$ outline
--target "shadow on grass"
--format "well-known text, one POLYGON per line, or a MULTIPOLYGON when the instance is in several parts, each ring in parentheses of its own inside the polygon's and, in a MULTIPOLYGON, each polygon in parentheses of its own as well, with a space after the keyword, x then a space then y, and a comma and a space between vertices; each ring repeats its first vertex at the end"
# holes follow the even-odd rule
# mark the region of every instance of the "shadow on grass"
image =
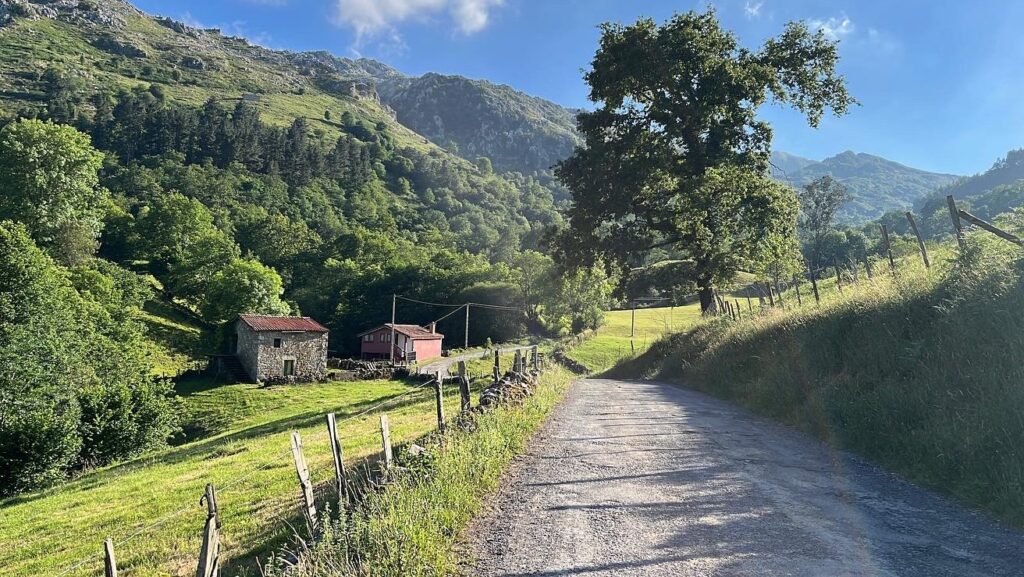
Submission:
MULTIPOLYGON (((233 443, 309 427, 322 423, 326 413, 335 412, 339 422, 381 404, 387 404, 386 410, 396 411, 421 403, 433 397, 431 388, 424 388, 394 404, 388 404, 411 391, 399 391, 390 395, 368 399, 352 404, 328 406, 253 426, 228 434, 197 441, 89 473, 69 483, 36 493, 12 497, 0 503, 0 508, 31 502, 66 490, 89 490, 109 482, 112 478, 157 464, 172 465, 191 460, 199 461, 205 458, 220 457, 230 453, 225 449, 233 443)), ((243 446, 232 452, 246 451, 243 446)))

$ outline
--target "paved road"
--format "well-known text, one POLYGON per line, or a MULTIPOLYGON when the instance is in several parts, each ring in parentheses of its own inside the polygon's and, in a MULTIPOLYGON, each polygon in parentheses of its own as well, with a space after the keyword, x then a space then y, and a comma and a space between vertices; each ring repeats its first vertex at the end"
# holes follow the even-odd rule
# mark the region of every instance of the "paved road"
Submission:
POLYGON ((834 452, 807 436, 759 419, 722 401, 676 387, 646 382, 593 380, 578 382, 518 465, 491 510, 473 529, 477 561, 467 574, 506 577, 582 575, 587 576, 891 576, 952 577, 1024 575, 1024 535, 1004 529, 988 519, 889 475, 848 454, 834 452))

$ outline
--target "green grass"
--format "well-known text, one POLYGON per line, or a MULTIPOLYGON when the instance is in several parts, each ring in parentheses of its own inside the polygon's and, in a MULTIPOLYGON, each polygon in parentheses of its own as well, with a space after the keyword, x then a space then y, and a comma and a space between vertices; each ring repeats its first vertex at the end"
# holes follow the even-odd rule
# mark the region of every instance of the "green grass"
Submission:
MULTIPOLYGON (((224 576, 254 574, 254 561, 287 542, 294 526, 300 526, 297 483, 289 449, 291 430, 300 430, 314 482, 323 483, 333 477, 324 414, 335 411, 341 421, 391 399, 391 404, 340 424, 340 435, 347 463, 377 456, 380 450, 378 414, 387 411, 395 444, 416 439, 437 428, 433 395, 429 387, 398 400, 414 386, 397 380, 293 385, 262 388, 247 384, 219 386, 198 379, 182 387, 184 428, 197 440, 124 463, 92 471, 58 488, 0 501, 0 570, 2 576, 57 575, 83 558, 90 561, 68 575, 102 575, 102 540, 110 536, 116 541, 119 563, 127 574, 137 576, 194 574, 205 513, 197 502, 207 481, 217 485, 223 522, 224 576)), ((457 387, 446 387, 445 408, 453 416, 458 408, 457 387)))
POLYGON ((822 306, 814 306, 805 298, 802 308, 777 309, 736 322, 718 319, 658 343, 649 352, 615 367, 608 374, 623 377, 650 377, 676 382, 720 397, 806 431, 839 448, 855 451, 914 481, 952 495, 1024 528, 1024 387, 1024 331, 1024 267, 1018 249, 974 238, 960 267, 951 262, 949 246, 933 252, 933 269, 927 273, 916 259, 902 260, 895 280, 886 266, 875 268, 875 278, 846 288, 841 296, 832 281, 822 283, 822 306))
POLYGON ((556 367, 544 373, 535 394, 519 406, 504 407, 477 417, 472 431, 457 430, 429 445, 431 457, 406 463, 413 468, 414 474, 402 476, 384 492, 371 495, 353 515, 351 521, 331 538, 303 555, 292 577, 322 577, 362 574, 352 565, 370 569, 373 575, 401 577, 426 576, 438 577, 460 575, 464 556, 459 550, 460 537, 472 519, 482 508, 487 495, 497 488, 502 474, 515 456, 524 451, 528 441, 562 397, 572 377, 566 370, 556 367))
POLYGON ((592 372, 601 372, 610 368, 620 361, 642 353, 664 335, 688 329, 701 320, 699 304, 690 304, 685 306, 641 309, 636 310, 634 327, 632 311, 628 310, 611 311, 606 314, 605 323, 591 334, 580 344, 572 348, 568 355, 572 359, 584 365, 592 372))

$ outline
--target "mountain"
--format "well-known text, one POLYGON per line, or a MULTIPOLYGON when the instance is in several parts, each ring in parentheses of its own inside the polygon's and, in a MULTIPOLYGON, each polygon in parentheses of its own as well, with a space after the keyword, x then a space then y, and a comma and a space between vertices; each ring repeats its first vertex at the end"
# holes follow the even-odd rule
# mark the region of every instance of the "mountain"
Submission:
POLYGON ((771 155, 771 164, 772 176, 781 179, 785 179, 786 175, 794 174, 804 168, 817 163, 817 161, 780 151, 773 151, 771 155))
POLYGON ((508 86, 459 76, 430 73, 417 77, 406 75, 385 64, 365 58, 355 60, 337 57, 323 51, 295 54, 290 57, 299 66, 317 70, 318 74, 337 75, 363 90, 371 89, 382 103, 391 109, 400 124, 472 162, 482 156, 489 158, 496 170, 529 173, 548 170, 559 161, 569 156, 580 141, 575 129, 575 111, 538 97, 531 96, 508 86))
MULTIPOLYGON (((918 200, 959 179, 956 175, 935 173, 912 168, 884 158, 868 154, 847 151, 819 162, 811 162, 793 171, 786 169, 784 173, 775 171, 774 176, 797 187, 802 186, 824 175, 829 175, 845 185, 851 194, 851 199, 840 211, 839 220, 850 223, 858 223, 877 218, 888 211, 909 208, 918 200)), ((777 166, 797 167, 808 160, 783 153, 775 153, 772 162, 777 166)))
POLYGON ((570 155, 580 140, 575 130, 575 114, 570 110, 540 98, 531 96, 503 85, 456 76, 448 76, 430 73, 418 78, 385 78, 378 86, 383 101, 395 110, 401 123, 441 145, 455 150, 464 157, 471 159, 478 156, 488 156, 497 170, 528 172, 547 169, 570 155))

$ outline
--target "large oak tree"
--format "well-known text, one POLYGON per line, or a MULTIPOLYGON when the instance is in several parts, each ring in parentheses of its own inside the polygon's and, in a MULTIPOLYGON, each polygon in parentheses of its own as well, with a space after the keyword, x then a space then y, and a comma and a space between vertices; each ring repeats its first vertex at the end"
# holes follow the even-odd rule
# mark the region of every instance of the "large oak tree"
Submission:
POLYGON ((712 308, 714 288, 764 253, 763 247, 794 235, 798 206, 793 190, 772 181, 767 174, 772 133, 769 125, 757 118, 758 109, 768 101, 788 105, 804 113, 810 125, 817 126, 826 110, 841 116, 853 102, 836 70, 837 46, 820 32, 811 32, 804 23, 789 23, 781 35, 766 41, 758 51, 741 47, 733 34, 721 28, 714 11, 680 13, 661 26, 647 18, 630 25, 606 24, 592 67, 585 77, 595 109, 578 115, 578 127, 586 142, 556 169, 573 196, 569 227, 557 245, 568 260, 599 256, 624 266, 635 263, 653 247, 670 247, 692 262, 693 281, 699 287, 702 310, 712 308))

